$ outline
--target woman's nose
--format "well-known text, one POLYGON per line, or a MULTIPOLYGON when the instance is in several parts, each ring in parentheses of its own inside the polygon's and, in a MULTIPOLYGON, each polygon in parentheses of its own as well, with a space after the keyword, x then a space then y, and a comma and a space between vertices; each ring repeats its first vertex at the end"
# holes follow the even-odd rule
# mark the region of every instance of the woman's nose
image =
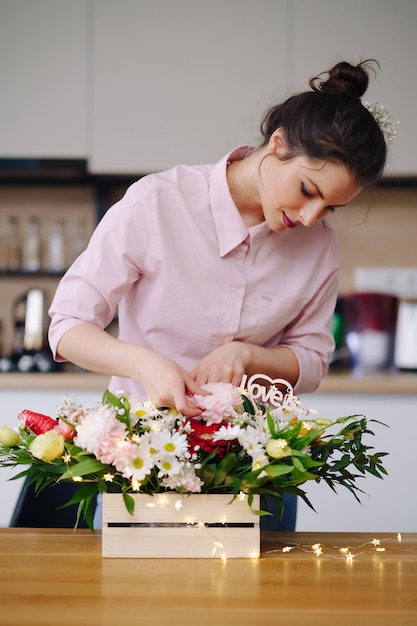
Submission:
POLYGON ((313 226, 322 216, 324 207, 322 202, 311 202, 311 201, 303 205, 299 212, 300 220, 304 226, 309 227, 313 226))

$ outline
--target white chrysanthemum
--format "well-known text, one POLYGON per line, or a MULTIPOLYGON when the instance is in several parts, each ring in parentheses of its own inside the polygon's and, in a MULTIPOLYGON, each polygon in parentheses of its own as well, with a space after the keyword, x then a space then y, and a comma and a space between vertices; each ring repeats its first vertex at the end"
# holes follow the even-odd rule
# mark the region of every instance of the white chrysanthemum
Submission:
POLYGON ((223 425, 214 433, 212 438, 214 442, 221 440, 228 441, 238 439, 240 433, 242 429, 239 425, 223 425))
POLYGON ((164 429, 157 434, 152 440, 152 445, 157 451, 158 457, 172 455, 182 459, 188 452, 188 443, 186 435, 176 431, 172 432, 168 429, 164 429))
POLYGON ((161 457, 156 460, 156 465, 159 469, 158 476, 160 478, 164 476, 172 476, 180 472, 182 468, 182 464, 177 458, 177 457, 171 454, 166 455, 161 457))
POLYGON ((261 442, 255 437, 248 437, 244 435, 239 437, 239 443, 249 456, 253 459, 265 454, 265 449, 261 442))
MULTIPOLYGON (((268 465, 269 463, 269 459, 266 454, 264 450, 258 450, 257 453, 252 456, 252 469, 254 470, 258 470, 268 465)), ((262 475, 264 475, 264 472, 262 472, 262 475)))
POLYGON ((150 451, 148 443, 143 442, 139 445, 132 446, 131 455, 124 468, 123 472, 123 476, 127 478, 131 478, 132 480, 143 481, 146 476, 150 474, 154 466, 154 458, 150 451))

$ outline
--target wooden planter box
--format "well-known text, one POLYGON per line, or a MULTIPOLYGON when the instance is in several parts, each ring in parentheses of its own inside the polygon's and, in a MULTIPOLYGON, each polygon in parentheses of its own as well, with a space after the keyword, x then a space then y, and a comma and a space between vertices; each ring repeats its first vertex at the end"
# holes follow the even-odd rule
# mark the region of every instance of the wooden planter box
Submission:
MULTIPOLYGON (((252 513, 246 500, 232 499, 232 495, 215 495, 195 494, 183 496, 173 492, 153 496, 134 494, 135 508, 133 517, 127 512, 121 494, 103 494, 102 556, 118 558, 253 558, 259 556, 260 548, 259 517, 252 513)), ((253 509, 259 509, 259 496, 254 496, 253 509)))

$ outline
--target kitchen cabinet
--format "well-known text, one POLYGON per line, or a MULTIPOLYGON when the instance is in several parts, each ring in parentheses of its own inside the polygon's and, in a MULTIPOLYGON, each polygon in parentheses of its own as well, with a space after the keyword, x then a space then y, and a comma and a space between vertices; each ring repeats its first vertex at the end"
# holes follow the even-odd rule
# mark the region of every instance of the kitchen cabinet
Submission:
POLYGON ((259 143, 258 127, 265 109, 294 91, 305 90, 310 77, 346 58, 355 61, 371 57, 379 61, 382 67, 365 98, 383 103, 401 123, 398 135, 393 145, 386 174, 391 175, 415 176, 417 171, 417 155, 414 149, 417 137, 413 104, 417 95, 417 84, 412 78, 417 60, 415 33, 417 22, 417 4, 412 0, 373 0, 344 2, 340 0, 264 0, 254 3, 249 0, 203 1, 178 0, 174 3, 160 0, 150 3, 125 0, 116 4, 110 0, 93 0, 93 30, 91 106, 88 122, 91 135, 90 164, 92 172, 149 172, 170 167, 180 162, 190 163, 213 162, 238 143, 259 143))
POLYGON ((148 172, 168 168, 179 163, 199 163, 214 162, 235 146, 246 142, 251 143, 259 141, 259 126, 264 110, 286 94, 286 75, 288 64, 287 2, 283 0, 232 0, 192 1, 188 0, 141 2, 126 0, 116 3, 111 0, 93 0, 92 75, 91 114, 88 121, 91 135, 90 167, 92 172, 148 172))
POLYGON ((0 74, 2 81, 2 113, 0 117, 0 158, 87 158, 91 173, 143 174, 183 163, 213 162, 239 143, 259 143, 259 125, 266 109, 292 92, 306 89, 308 78, 342 59, 377 58, 382 66, 366 97, 386 105, 400 122, 399 132, 391 151, 387 175, 417 176, 417 156, 413 148, 417 139, 413 105, 417 92, 417 83, 412 80, 417 59, 415 40, 417 4, 414 0, 373 0, 344 2, 340 0, 226 0, 175 0, 156 0, 149 2, 134 0, 36 0, 2 0, 0 8, 0 74))
POLYGON ((303 501, 299 502, 296 531, 309 531, 336 532, 341 531, 396 532, 417 532, 417 501, 413 468, 417 435, 417 386, 415 393, 395 395, 364 393, 336 394, 318 393, 301 396, 302 406, 316 409, 321 417, 332 419, 345 415, 364 414, 369 421, 369 426, 376 435, 366 440, 376 450, 390 453, 384 462, 388 475, 382 481, 368 473, 364 479, 359 478, 357 484, 365 493, 359 495, 362 504, 358 503, 350 492, 344 488, 339 488, 336 495, 326 484, 309 483, 304 486, 316 512, 312 511, 303 501), (385 426, 370 421, 377 420, 384 422, 385 426))
POLYGON ((2 0, 0 7, 0 74, 2 87, 0 125, 0 157, 15 158, 27 157, 68 158, 87 157, 87 136, 86 125, 87 103, 87 0, 35 0, 2 0))
POLYGON ((392 145, 386 175, 417 176, 417 154, 415 148, 417 141, 417 127, 415 123, 415 103, 417 96, 417 83, 414 78, 417 59, 417 49, 415 38, 417 23, 417 3, 413 0, 398 0, 394 3, 390 0, 352 0, 348 2, 337 0, 292 0, 291 5, 293 27, 292 46, 292 65, 290 91, 305 89, 306 77, 314 76, 341 60, 348 59, 354 62, 370 58, 378 60, 380 67, 376 79, 372 81, 364 99, 382 104, 388 108, 395 119, 400 121, 398 133, 392 145))

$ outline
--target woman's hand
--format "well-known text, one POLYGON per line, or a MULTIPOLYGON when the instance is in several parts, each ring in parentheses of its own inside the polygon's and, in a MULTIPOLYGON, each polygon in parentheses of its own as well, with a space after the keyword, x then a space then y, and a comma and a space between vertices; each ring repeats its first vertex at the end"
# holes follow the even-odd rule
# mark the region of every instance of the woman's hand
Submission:
POLYGON ((188 394, 197 394, 208 395, 200 387, 198 383, 187 372, 171 359, 154 352, 149 352, 146 361, 146 366, 140 377, 140 381, 144 387, 151 401, 158 407, 174 407, 181 413, 190 417, 195 417, 201 414, 201 409, 198 408, 189 397, 188 394))
POLYGON ((209 382, 226 382, 239 387, 250 361, 251 352, 248 344, 241 342, 231 342, 221 345, 201 360, 190 373, 191 376, 199 386, 209 382))
POLYGON ((205 357, 190 371, 190 375, 199 386, 209 382, 227 382, 239 387, 241 383, 243 375, 264 374, 272 378, 283 378, 294 386, 299 378, 299 363, 293 351, 287 346, 278 346, 274 348, 266 348, 243 342, 235 341, 220 346, 205 357))
POLYGON ((87 370, 110 375, 136 379, 141 383, 152 402, 158 407, 166 406, 175 408, 180 412, 190 417, 194 417, 200 414, 201 410, 194 405, 188 394, 206 394, 189 374, 170 358, 143 347, 121 341, 92 324, 83 323, 72 327, 63 336, 58 347, 60 356, 87 370))

